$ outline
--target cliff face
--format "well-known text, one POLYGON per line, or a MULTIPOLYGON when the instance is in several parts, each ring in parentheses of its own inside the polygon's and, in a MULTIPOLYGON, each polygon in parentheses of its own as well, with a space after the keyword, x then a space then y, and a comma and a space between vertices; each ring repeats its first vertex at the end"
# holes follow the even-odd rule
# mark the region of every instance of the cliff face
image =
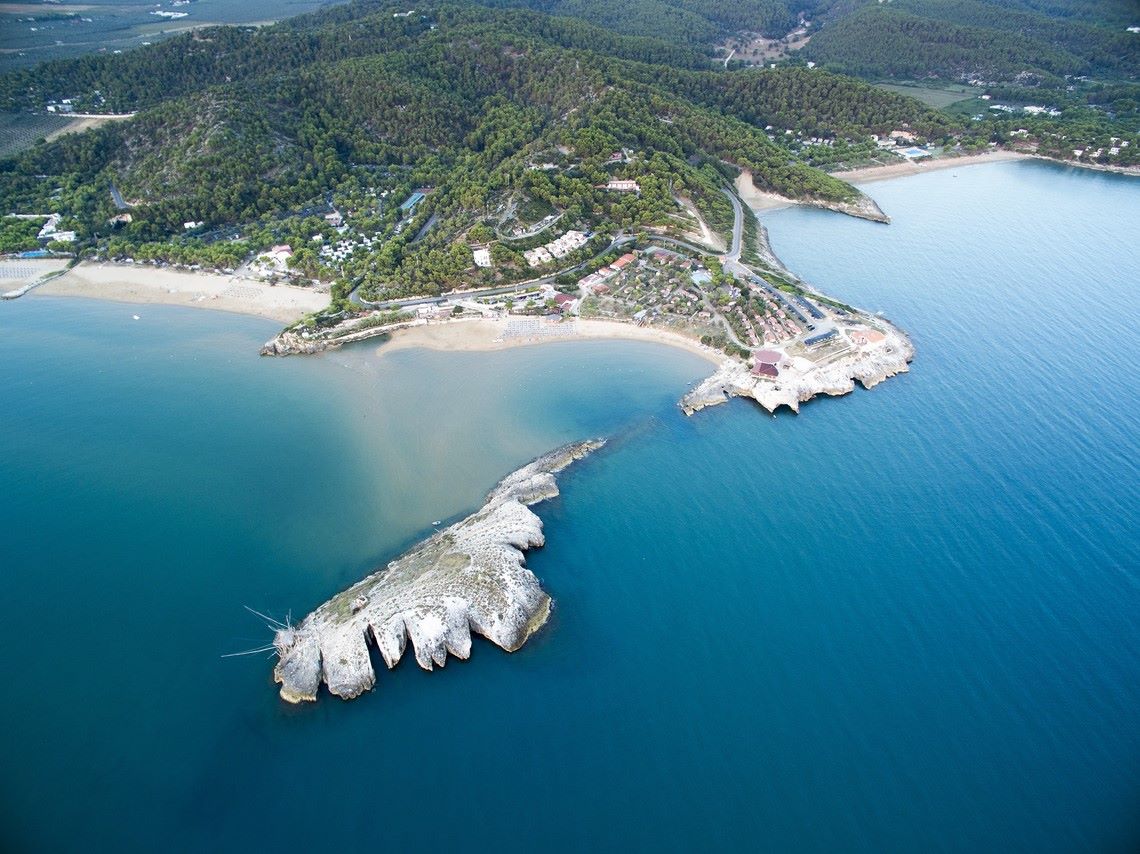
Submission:
POLYGON ((388 565, 317 608, 296 626, 279 630, 273 641, 279 657, 274 673, 282 698, 292 703, 315 700, 322 680, 332 694, 349 700, 374 687, 375 677, 367 645, 374 642, 389 669, 400 661, 410 637, 417 663, 426 670, 445 664, 448 653, 464 660, 470 656, 472 631, 510 652, 519 649, 547 620, 552 602, 524 563, 524 551, 544 544, 541 520, 527 507, 559 494, 554 474, 604 444, 600 439, 570 444, 540 458, 505 478, 490 494, 480 511, 437 533, 388 565))

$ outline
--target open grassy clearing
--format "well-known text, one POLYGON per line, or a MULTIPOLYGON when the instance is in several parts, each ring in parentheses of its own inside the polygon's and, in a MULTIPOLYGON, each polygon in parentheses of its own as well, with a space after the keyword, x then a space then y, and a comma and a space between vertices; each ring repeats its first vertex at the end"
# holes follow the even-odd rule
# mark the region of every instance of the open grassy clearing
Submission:
POLYGON ((967 86, 952 84, 946 84, 936 87, 932 87, 908 83, 884 82, 874 84, 879 88, 899 94, 912 97, 936 109, 941 109, 958 101, 970 99, 976 96, 977 90, 967 86))

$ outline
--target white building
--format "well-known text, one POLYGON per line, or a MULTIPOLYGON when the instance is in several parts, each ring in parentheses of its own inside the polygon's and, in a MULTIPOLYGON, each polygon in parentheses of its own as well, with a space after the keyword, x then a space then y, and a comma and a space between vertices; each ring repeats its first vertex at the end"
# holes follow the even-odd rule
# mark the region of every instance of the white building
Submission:
POLYGON ((473 259, 476 266, 483 268, 490 268, 492 265, 490 252, 489 248, 484 247, 473 249, 473 259))
POLYGON ((587 236, 582 232, 574 230, 570 230, 560 237, 553 241, 545 245, 546 250, 555 258, 560 258, 585 245, 587 241, 587 236))
POLYGON ((553 262, 553 258, 544 246, 525 251, 524 256, 531 267, 537 267, 553 262))
POLYGON ((290 245, 278 245, 265 252, 258 255, 255 263, 260 266, 265 274, 283 273, 288 270, 288 261, 293 255, 290 245))

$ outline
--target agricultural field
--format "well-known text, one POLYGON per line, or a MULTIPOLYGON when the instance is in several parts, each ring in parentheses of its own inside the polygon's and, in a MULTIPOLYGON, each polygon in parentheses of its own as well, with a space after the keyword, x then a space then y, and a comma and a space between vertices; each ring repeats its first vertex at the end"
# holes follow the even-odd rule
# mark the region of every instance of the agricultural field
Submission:
POLYGON ((38 140, 61 132, 76 120, 60 116, 25 113, 0 113, 0 157, 7 157, 29 148, 38 140))
POLYGON ((980 90, 965 85, 944 83, 937 86, 930 86, 900 82, 880 82, 875 84, 877 88, 914 98, 936 109, 941 109, 956 102, 974 98, 980 90))
POLYGON ((220 24, 252 24, 278 20, 314 10, 333 3, 320 0, 197 0, 185 5, 174 6, 171 2, 140 2, 136 0, 86 0, 80 5, 46 3, 34 2, 0 3, 0 72, 29 66, 42 61, 76 56, 87 53, 122 51, 160 40, 192 28, 220 24))

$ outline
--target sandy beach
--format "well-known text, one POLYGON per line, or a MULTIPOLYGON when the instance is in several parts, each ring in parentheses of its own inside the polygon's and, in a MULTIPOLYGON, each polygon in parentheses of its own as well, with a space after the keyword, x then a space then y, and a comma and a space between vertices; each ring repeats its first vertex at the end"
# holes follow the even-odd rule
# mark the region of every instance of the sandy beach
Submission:
POLYGON ((719 352, 683 335, 666 330, 614 321, 583 319, 566 322, 573 324, 573 332, 566 335, 564 329, 558 329, 559 334, 539 334, 526 337, 505 337, 511 320, 481 318, 439 322, 397 331, 377 351, 382 355, 404 349, 423 348, 447 351, 484 351, 565 341, 596 340, 632 340, 653 342, 684 349, 719 367, 726 358, 719 352))
POLYGON ((759 190, 752 181, 752 173, 747 170, 742 170, 735 181, 735 187, 738 195, 745 204, 757 213, 784 208, 797 204, 794 200, 780 195, 759 190))
POLYGON ((0 293, 13 293, 35 282, 45 275, 65 269, 70 259, 65 258, 59 259, 32 259, 13 258, 0 260, 0 293))
POLYGON ((91 298, 132 303, 176 305, 260 316, 286 324, 294 322, 307 314, 329 305, 330 295, 307 288, 284 285, 272 286, 262 282, 212 273, 187 272, 143 266, 82 263, 64 275, 38 288, 33 294, 91 298))
POLYGON ((928 158, 916 161, 908 161, 879 166, 873 166, 841 172, 832 173, 834 177, 839 178, 853 184, 863 184, 876 181, 919 174, 945 169, 959 168, 988 163, 1027 159, 1031 159, 1031 155, 1005 150, 995 150, 973 155, 951 156, 934 159, 928 158))
MULTIPOLYGON (((907 161, 832 173, 836 177, 855 185, 894 178, 920 174, 943 169, 964 167, 989 163, 1031 158, 1032 155, 998 149, 980 154, 920 160, 916 162, 907 161)), ((752 210, 758 213, 785 208, 797 204, 795 200, 780 195, 759 190, 753 185, 751 172, 744 170, 737 177, 735 184, 738 195, 752 210)))

